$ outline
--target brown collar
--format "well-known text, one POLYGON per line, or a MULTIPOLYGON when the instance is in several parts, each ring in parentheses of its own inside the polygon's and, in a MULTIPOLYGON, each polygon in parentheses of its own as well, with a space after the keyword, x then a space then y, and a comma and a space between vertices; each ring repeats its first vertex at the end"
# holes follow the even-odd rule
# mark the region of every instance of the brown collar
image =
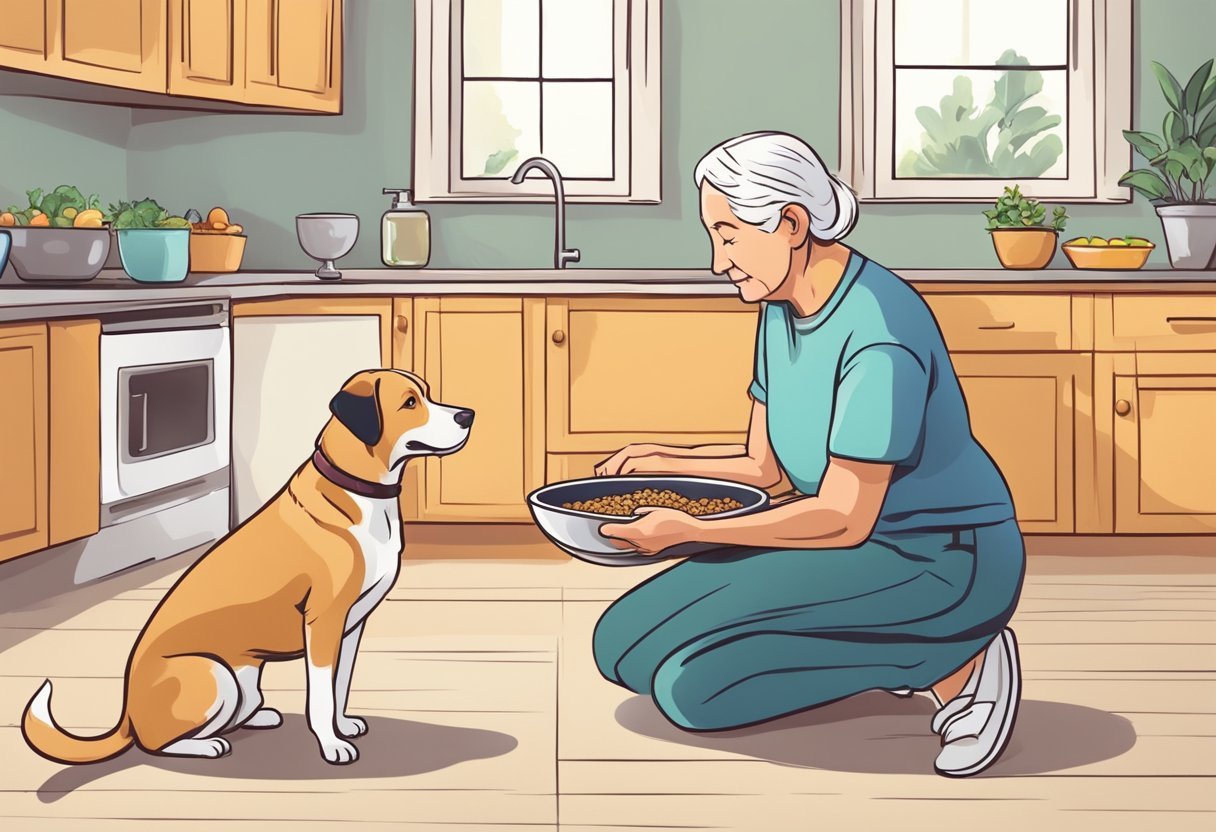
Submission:
POLYGON ((313 463, 323 477, 332 483, 354 494, 375 499, 386 499, 398 497, 402 489, 400 483, 388 484, 377 483, 357 478, 335 467, 323 454, 319 447, 315 452, 312 459, 313 463))

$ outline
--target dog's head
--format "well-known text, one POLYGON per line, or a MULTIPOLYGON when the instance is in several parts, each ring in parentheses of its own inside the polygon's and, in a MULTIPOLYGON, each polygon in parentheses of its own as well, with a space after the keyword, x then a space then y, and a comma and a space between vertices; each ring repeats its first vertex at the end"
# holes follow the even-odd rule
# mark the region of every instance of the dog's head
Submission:
MULTIPOLYGON (((469 438, 474 412, 470 409, 446 405, 431 400, 427 383, 413 374, 394 370, 364 370, 349 378, 329 403, 333 419, 322 434, 322 440, 335 456, 365 454, 379 460, 389 472, 412 456, 445 455, 461 449, 469 438)), ((340 466, 347 460, 333 459, 340 466)))

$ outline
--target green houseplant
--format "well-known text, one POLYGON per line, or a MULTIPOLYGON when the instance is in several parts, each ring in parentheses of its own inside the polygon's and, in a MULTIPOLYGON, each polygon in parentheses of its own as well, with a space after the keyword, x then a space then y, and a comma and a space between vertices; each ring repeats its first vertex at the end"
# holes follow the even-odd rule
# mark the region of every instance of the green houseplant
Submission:
POLYGON ((1183 87, 1168 69, 1155 61, 1152 66, 1169 109, 1164 119, 1161 136, 1139 131, 1124 131, 1125 138, 1148 161, 1149 167, 1133 169, 1120 178, 1120 183, 1132 188, 1152 201, 1161 220, 1171 262, 1175 268, 1206 269, 1216 267, 1216 196, 1211 192, 1216 183, 1216 75, 1213 71, 1214 59, 1202 64, 1183 87))
POLYGON ((992 208, 983 212, 988 221, 987 227, 999 260, 1006 269, 1030 269, 1043 268, 1051 260, 1056 247, 1058 234, 1064 230, 1068 218, 1064 207, 1055 207, 1050 224, 1046 220, 1046 207, 1036 200, 1023 196, 1018 185, 1011 188, 1007 186, 992 208))
POLYGON ((182 217, 172 216, 153 199, 146 198, 135 203, 125 202, 110 206, 109 212, 113 227, 117 232, 119 254, 124 271, 133 279, 140 282, 180 282, 188 275, 190 223, 182 217))

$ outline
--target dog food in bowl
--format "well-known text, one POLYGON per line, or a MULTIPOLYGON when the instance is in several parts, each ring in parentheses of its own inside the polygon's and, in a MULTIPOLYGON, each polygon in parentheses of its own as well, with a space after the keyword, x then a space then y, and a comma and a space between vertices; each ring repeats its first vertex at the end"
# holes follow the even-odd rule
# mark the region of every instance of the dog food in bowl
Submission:
POLYGON ((620 516, 632 516, 639 507, 662 507, 678 509, 694 516, 711 515, 743 508, 743 503, 730 497, 721 497, 692 499, 669 489, 660 490, 647 488, 620 495, 609 495, 588 500, 562 503, 563 508, 600 514, 620 516))

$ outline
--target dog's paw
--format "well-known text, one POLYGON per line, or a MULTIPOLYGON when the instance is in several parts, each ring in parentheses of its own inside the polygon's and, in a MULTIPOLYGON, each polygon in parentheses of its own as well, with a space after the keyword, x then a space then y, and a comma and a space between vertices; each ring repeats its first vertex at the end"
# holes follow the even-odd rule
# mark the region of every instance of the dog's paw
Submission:
POLYGON ((261 708, 252 715, 249 718, 241 727, 256 729, 273 729, 281 726, 284 721, 280 712, 272 708, 261 708))
POLYGON ((354 738, 366 734, 368 730, 366 721, 359 717, 339 716, 336 720, 336 726, 340 735, 348 739, 354 738))
POLYGON ((319 741, 324 759, 329 763, 337 765, 343 765, 351 763, 358 759, 358 750, 354 745, 342 739, 336 737, 331 739, 319 741))

